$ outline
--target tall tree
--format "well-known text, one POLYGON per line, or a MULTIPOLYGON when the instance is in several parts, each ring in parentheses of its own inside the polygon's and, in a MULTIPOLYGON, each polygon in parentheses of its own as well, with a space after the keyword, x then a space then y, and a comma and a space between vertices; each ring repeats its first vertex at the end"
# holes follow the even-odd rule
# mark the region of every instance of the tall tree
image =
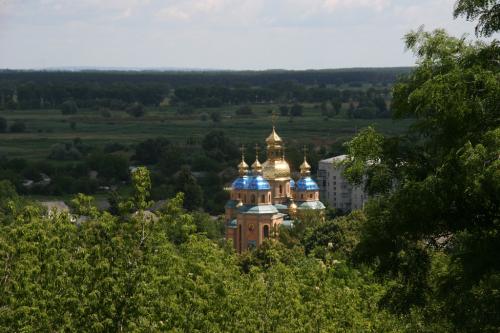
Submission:
POLYGON ((490 36, 494 33, 500 30, 500 3, 496 0, 458 0, 455 6, 454 15, 456 17, 461 16, 465 16, 467 20, 471 21, 478 20, 478 23, 476 27, 476 35, 481 36, 490 36))
POLYGON ((394 89, 394 111, 397 118, 412 116, 416 122, 405 136, 387 139, 372 129, 364 130, 348 144, 350 159, 347 164, 346 174, 353 181, 359 183, 365 181, 370 193, 376 194, 366 209, 367 217, 358 251, 360 260, 377 262, 378 273, 387 273, 397 281, 384 300, 395 309, 403 312, 415 305, 425 305, 434 300, 442 306, 442 315, 449 318, 455 325, 455 330, 476 331, 491 331, 500 326, 500 318, 494 315, 500 308, 500 296, 494 291, 500 289, 500 261, 495 259, 500 247, 500 103, 499 48, 496 40, 489 44, 472 42, 448 36, 442 29, 431 32, 420 30, 406 35, 406 46, 417 56, 418 65, 408 78, 398 83, 394 89), (436 273, 436 265, 441 266, 436 273))

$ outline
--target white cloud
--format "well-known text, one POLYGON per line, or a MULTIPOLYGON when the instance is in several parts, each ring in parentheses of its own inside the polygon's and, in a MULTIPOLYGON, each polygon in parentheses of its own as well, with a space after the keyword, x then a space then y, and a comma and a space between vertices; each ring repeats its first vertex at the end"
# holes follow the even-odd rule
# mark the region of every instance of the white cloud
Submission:
POLYGON ((161 18, 177 20, 182 21, 186 21, 190 19, 191 15, 183 10, 179 8, 175 7, 168 7, 161 9, 156 15, 156 16, 161 18))
POLYGON ((6 14, 10 11, 9 10, 11 3, 7 0, 0 0, 0 15, 5 14, 6 14))
POLYGON ((360 7, 371 8, 380 11, 389 6, 390 4, 390 0, 323 0, 323 4, 326 9, 332 11, 343 8, 348 9, 360 7))
POLYGON ((223 8, 226 4, 227 5, 225 0, 199 0, 192 3, 192 7, 197 10, 201 11, 208 12, 223 8))

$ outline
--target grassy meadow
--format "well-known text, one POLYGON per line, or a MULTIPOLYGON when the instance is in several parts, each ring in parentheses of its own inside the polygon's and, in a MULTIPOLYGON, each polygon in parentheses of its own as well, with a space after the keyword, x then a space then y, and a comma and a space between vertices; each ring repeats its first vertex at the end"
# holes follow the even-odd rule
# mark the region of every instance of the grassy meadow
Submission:
MULTIPOLYGON (((59 110, 12 110, 0 111, 0 117, 4 117, 11 124, 16 121, 24 121, 27 130, 23 133, 0 133, 0 154, 5 154, 11 158, 17 157, 33 160, 45 159, 48 155, 52 145, 71 141, 75 138, 80 138, 90 145, 104 145, 110 143, 132 144, 160 136, 181 143, 189 139, 199 141, 211 129, 221 129, 237 143, 263 143, 271 128, 271 112, 278 109, 277 105, 267 104, 251 105, 254 114, 250 116, 235 116, 236 106, 216 108, 196 109, 194 113, 187 115, 180 115, 174 107, 149 108, 143 117, 135 118, 122 111, 110 111, 110 117, 105 117, 100 110, 80 109, 76 115, 62 115, 59 110), (210 118, 210 112, 221 112, 221 122, 215 123, 210 118), (75 124, 73 129, 71 123, 75 124)), ((411 122, 410 120, 394 121, 390 119, 349 119, 342 117, 327 119, 321 115, 321 111, 312 105, 306 105, 302 117, 278 117, 276 124, 279 133, 289 145, 308 143, 323 145, 340 144, 352 136, 358 130, 369 125, 373 125, 382 132, 388 134, 396 134, 404 130, 411 122)))

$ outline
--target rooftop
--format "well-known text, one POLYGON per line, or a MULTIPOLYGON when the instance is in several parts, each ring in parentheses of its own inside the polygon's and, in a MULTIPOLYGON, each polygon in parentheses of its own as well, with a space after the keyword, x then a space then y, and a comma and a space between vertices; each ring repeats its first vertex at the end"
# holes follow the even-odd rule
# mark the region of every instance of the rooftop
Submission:
POLYGON ((343 154, 345 155, 340 155, 329 158, 328 159, 320 160, 319 163, 326 163, 341 162, 347 159, 347 157, 348 155, 343 154))

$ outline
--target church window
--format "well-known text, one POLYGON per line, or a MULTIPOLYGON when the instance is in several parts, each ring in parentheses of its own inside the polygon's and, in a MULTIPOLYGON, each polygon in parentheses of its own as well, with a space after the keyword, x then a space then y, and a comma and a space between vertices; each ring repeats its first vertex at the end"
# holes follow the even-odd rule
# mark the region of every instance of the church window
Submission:
POLYGON ((265 238, 269 238, 269 226, 267 225, 266 224, 263 228, 263 237, 265 238))
POLYGON ((241 193, 238 193, 238 197, 240 200, 241 197, 241 193))
POLYGON ((265 195, 261 195, 261 203, 265 203, 265 195))
POLYGON ((251 202, 253 205, 256 201, 255 195, 253 193, 251 196, 251 202))
POLYGON ((311 198, 313 198, 313 194, 309 194, 309 198, 313 199, 311 198))
POLYGON ((301 199, 304 199, 304 195, 302 193, 301 195, 301 199))

